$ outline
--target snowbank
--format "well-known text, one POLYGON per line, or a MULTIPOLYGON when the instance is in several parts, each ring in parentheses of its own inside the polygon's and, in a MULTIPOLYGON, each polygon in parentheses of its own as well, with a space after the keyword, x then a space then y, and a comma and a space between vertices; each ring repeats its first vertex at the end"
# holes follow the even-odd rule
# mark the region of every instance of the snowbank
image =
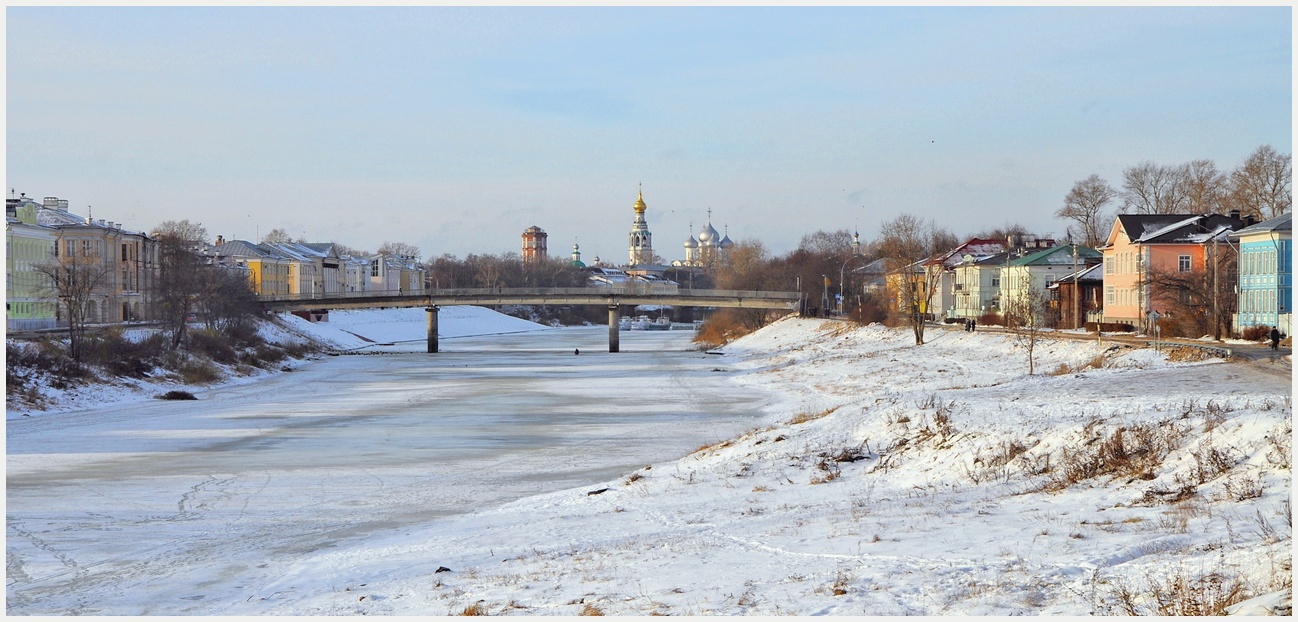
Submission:
POLYGON ((925 346, 916 347, 908 331, 789 318, 735 342, 715 362, 738 381, 779 395, 761 429, 595 486, 524 499, 491 511, 441 520, 419 529, 316 555, 261 591, 294 597, 249 608, 246 613, 309 614, 574 614, 1087 615, 1159 611, 1154 593, 1171 594, 1175 602, 1212 604, 1214 589, 1260 596, 1240 609, 1253 613, 1289 603, 1291 371, 1216 362, 1171 364, 1159 354, 1084 341, 1044 340, 1036 345, 1038 374, 1028 376, 1024 346, 1009 335, 933 329, 925 346))

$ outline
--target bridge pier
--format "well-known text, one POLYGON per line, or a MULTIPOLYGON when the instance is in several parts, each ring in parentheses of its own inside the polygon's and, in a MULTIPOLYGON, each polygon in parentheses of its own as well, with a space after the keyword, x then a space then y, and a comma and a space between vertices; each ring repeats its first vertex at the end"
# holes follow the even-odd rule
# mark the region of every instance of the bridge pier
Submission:
POLYGON ((618 305, 609 305, 609 353, 615 353, 619 352, 620 320, 618 305))
POLYGON ((427 316, 427 353, 438 353, 438 318, 439 306, 433 305, 426 308, 427 316))

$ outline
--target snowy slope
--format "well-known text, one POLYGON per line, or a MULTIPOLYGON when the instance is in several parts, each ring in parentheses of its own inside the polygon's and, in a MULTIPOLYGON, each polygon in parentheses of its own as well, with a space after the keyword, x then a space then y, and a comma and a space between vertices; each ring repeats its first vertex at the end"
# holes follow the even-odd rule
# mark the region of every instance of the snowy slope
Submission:
POLYGON ((435 521, 419 529, 316 555, 260 591, 291 596, 229 613, 324 614, 455 614, 472 610, 495 614, 607 614, 1085 615, 1159 611, 1154 594, 1171 593, 1170 602, 1213 601, 1224 590, 1257 596, 1244 610, 1253 614, 1289 604, 1292 375, 1289 359, 1249 364, 1210 361, 1177 365, 1148 350, 1122 350, 1086 341, 1042 341, 1036 348, 1038 376, 1027 376, 1024 348, 1009 335, 932 330, 928 344, 916 348, 908 331, 789 318, 734 343, 716 363, 743 383, 775 394, 766 424, 746 435, 596 486, 524 499, 493 510, 435 521))

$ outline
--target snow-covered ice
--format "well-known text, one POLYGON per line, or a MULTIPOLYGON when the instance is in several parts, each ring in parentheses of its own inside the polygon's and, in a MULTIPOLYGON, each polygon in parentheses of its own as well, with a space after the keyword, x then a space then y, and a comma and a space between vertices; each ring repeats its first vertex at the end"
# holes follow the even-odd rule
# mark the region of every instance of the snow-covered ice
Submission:
POLYGON ((934 329, 920 348, 906 330, 789 318, 739 340, 718 356, 686 351, 687 336, 665 333, 622 334, 624 354, 602 353, 604 329, 558 329, 525 336, 464 339, 425 373, 404 371, 410 356, 338 357, 182 407, 26 419, 9 427, 9 613, 194 614, 456 614, 472 608, 491 614, 606 614, 1085 615, 1152 610, 1151 591, 1209 574, 1256 596, 1241 612, 1258 613, 1290 603, 1292 381, 1290 357, 1248 362, 1169 363, 1161 353, 1087 341, 1045 339, 1036 346, 1036 376, 1028 376, 1023 346, 1008 334, 934 329), (437 463, 436 435, 418 419, 449 396, 466 406, 441 411, 490 452, 437 463), (528 398, 559 395, 575 413, 525 413, 545 420, 516 435, 528 398), (676 448, 642 451, 668 435, 676 448), (705 405, 727 409, 691 419, 705 405))

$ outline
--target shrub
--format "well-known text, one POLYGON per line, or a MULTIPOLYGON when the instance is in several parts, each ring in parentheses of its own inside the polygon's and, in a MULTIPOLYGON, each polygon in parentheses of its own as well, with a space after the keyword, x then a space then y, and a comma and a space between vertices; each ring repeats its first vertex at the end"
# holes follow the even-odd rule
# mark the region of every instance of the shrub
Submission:
POLYGON ((880 300, 873 296, 866 296, 861 299, 861 304, 850 311, 848 317, 853 321, 862 325, 867 325, 873 323, 882 323, 886 324, 889 315, 886 300, 880 300))
POLYGON ((1240 339, 1257 342, 1267 341, 1269 337, 1270 328, 1266 326, 1251 326, 1243 329, 1240 339))
POLYGON ((208 384, 222 380, 223 376, 220 369, 210 361, 203 359, 189 359, 180 365, 178 371, 184 384, 208 384))
POLYGON ((1165 424, 1141 424, 1116 428, 1107 438, 1098 438, 1081 444, 1075 448, 1064 448, 1057 470, 1051 473, 1052 481, 1045 486, 1044 490, 1061 490, 1079 482, 1102 476, 1130 477, 1148 480, 1155 478, 1154 469, 1161 465, 1168 454, 1178 448, 1186 430, 1180 426, 1165 424))
POLYGON ((91 376, 90 370, 70 357, 64 344, 46 339, 42 339, 32 344, 21 344, 7 341, 6 377, 8 394, 10 388, 20 391, 25 390, 25 383, 33 373, 43 373, 49 375, 51 386, 59 389, 67 387, 73 381, 87 378, 91 376))
POLYGON ((488 615, 487 609, 480 604, 482 603, 474 603, 467 606, 461 611, 459 615, 464 616, 483 616, 488 615))
POLYGON ((192 352, 201 354, 219 363, 226 364, 234 363, 238 357, 235 350, 221 334, 206 330, 190 331, 188 348, 192 352))
POLYGON ((258 347, 264 344, 265 341, 258 332, 256 324, 253 321, 241 321, 233 322, 223 327, 221 333, 227 338, 230 345, 235 348, 250 347, 258 347))
POLYGON ((693 342, 701 345, 706 348, 713 348, 722 346, 752 331, 743 322, 728 310, 722 310, 709 315, 696 332, 693 342))
POLYGON ((137 342, 124 338, 120 331, 114 330, 102 334, 87 337, 83 347, 83 354, 87 363, 97 365, 113 376, 143 377, 160 365, 168 343, 165 335, 158 333, 152 334, 137 342))
POLYGON ((978 325, 988 325, 1005 326, 1005 320, 1001 314, 994 312, 989 312, 978 317, 976 321, 978 325))

